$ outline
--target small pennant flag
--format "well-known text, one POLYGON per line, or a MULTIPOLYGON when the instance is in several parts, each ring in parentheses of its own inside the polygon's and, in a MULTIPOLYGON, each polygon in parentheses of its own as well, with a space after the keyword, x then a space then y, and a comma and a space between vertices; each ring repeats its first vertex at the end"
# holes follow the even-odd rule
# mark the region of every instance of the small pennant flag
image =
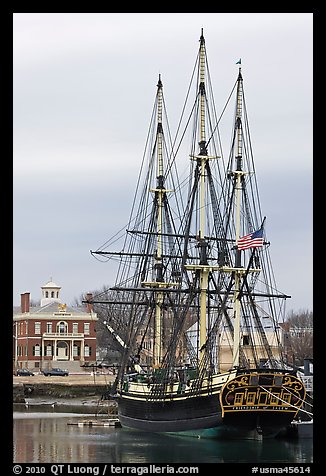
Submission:
POLYGON ((263 234, 263 228, 260 228, 260 229, 253 232, 238 239, 238 250, 244 250, 249 248, 262 247, 264 243, 263 234))
POLYGON ((241 64, 241 59, 240 59, 235 63, 237 64, 241 64))

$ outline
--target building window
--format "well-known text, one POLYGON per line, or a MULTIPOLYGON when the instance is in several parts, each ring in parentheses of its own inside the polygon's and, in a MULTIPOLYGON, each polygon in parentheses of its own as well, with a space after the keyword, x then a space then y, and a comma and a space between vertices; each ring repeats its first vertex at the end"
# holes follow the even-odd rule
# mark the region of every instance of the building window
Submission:
POLYGON ((45 297, 48 298, 48 291, 45 292, 45 297))
POLYGON ((33 346, 33 356, 41 356, 41 349, 39 344, 35 344, 37 345, 33 346))
POLYGON ((91 348, 90 346, 86 344, 84 348, 84 356, 86 357, 90 357, 91 355, 91 348))
POLYGON ((90 323, 84 323, 84 333, 85 335, 89 335, 90 333, 90 323))
POLYGON ((35 334, 41 334, 41 323, 39 322, 35 322, 35 334))
POLYGON ((67 332, 67 324, 64 322, 62 321, 58 323, 57 328, 58 332, 61 334, 66 334, 67 332))
POLYGON ((51 291, 51 298, 54 298, 54 291, 51 291))
POLYGON ((50 344, 49 343, 46 347, 46 356, 52 356, 52 345, 50 344))
POLYGON ((47 333, 52 333, 52 322, 48 322, 47 325, 47 333))
POLYGON ((59 296, 59 292, 57 291, 56 296, 58 299, 59 296))
POLYGON ((73 323, 73 333, 78 333, 78 323, 73 323))
POLYGON ((76 356, 80 356, 80 346, 76 345, 74 345, 73 348, 73 356, 76 357, 76 356))

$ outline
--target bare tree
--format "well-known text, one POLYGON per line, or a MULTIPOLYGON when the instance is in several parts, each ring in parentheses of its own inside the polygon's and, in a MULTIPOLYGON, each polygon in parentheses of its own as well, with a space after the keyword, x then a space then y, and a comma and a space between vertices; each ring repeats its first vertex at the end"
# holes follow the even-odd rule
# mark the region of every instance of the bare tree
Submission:
MULTIPOLYGON (((122 347, 111 332, 107 329, 107 324, 111 323, 110 327, 119 334, 119 327, 118 322, 120 321, 114 319, 112 323, 112 313, 110 305, 106 302, 112 300, 111 293, 108 289, 108 286, 103 285, 102 289, 90 291, 94 299, 93 310, 97 314, 98 320, 96 326, 96 336, 97 346, 107 350, 107 356, 105 359, 110 364, 117 362, 121 357, 122 347), (95 301, 103 301, 103 304, 100 302, 95 301)), ((86 293, 74 298, 74 305, 78 307, 85 307, 86 293)))
POLYGON ((313 312, 306 310, 300 310, 296 312, 292 311, 289 312, 285 326, 286 333, 285 337, 288 359, 289 361, 296 365, 302 365, 305 358, 313 358, 313 312))

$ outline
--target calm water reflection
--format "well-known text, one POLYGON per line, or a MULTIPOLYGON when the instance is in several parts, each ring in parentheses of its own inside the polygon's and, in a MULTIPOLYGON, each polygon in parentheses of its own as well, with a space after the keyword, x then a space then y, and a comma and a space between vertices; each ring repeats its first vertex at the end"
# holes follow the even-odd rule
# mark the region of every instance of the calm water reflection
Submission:
POLYGON ((108 427, 80 427, 67 424, 82 419, 82 415, 70 414, 40 413, 25 413, 15 412, 14 417, 14 463, 176 463, 207 463, 244 462, 255 463, 272 462, 311 463, 313 459, 313 446, 312 439, 292 440, 268 440, 263 442, 247 441, 231 441, 225 442, 214 440, 189 438, 150 434, 108 427))

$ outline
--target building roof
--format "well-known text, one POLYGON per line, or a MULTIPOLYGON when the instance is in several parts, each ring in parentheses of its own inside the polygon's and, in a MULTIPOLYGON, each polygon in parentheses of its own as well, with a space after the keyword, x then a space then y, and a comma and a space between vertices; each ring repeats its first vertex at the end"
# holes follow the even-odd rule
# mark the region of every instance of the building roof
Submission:
POLYGON ((46 285, 41 286, 42 289, 47 288, 54 288, 61 289, 61 286, 58 286, 52 279, 45 284, 46 285))
MULTIPOLYGON (((30 312, 33 313, 49 313, 58 312, 61 310, 61 306, 62 306, 61 302, 55 301, 54 301, 42 306, 36 306, 30 307, 30 312)), ((65 311, 65 312, 70 313, 85 313, 86 311, 84 307, 82 308, 78 307, 66 306, 65 311)))
MULTIPOLYGON (((53 315, 53 313, 57 313, 61 311, 60 310, 61 303, 57 301, 51 302, 43 306, 31 306, 30 309, 29 314, 36 314, 40 313, 53 315)), ((84 306, 80 307, 66 306, 65 310, 66 311, 62 313, 63 317, 66 313, 77 314, 89 314, 84 306)), ((13 306, 13 316, 21 314, 21 310, 20 306, 13 306)))

